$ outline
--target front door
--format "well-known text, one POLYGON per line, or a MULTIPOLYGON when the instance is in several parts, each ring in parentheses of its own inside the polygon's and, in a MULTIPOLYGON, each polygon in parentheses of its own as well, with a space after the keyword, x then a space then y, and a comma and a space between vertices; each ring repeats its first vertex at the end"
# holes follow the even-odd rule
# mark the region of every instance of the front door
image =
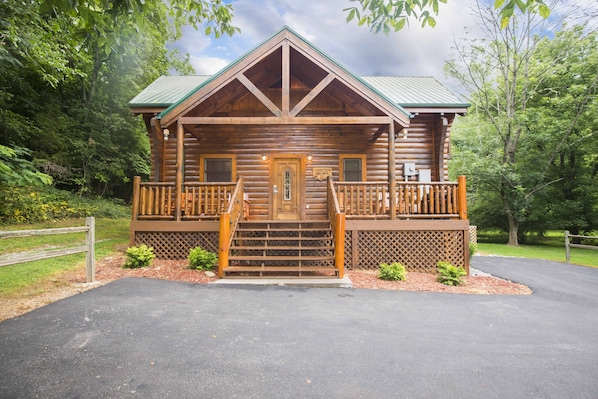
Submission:
POLYGON ((302 203, 302 199, 304 187, 303 181, 302 158, 273 158, 270 180, 272 200, 272 215, 274 220, 297 220, 301 219, 302 203))

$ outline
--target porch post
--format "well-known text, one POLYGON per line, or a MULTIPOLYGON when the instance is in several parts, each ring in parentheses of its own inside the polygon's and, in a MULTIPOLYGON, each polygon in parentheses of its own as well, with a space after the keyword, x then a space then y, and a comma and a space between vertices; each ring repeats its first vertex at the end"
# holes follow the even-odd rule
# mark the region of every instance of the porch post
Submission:
POLYGON ((389 125, 388 142, 388 166, 389 188, 389 203, 390 219, 395 221, 396 217, 396 167, 395 134, 394 121, 393 119, 389 125))
POLYGON ((460 175, 462 176, 458 176, 458 197, 459 215, 459 219, 464 220, 468 219, 467 209, 466 186, 466 176, 460 175))
POLYGON ((182 197, 183 189, 183 166, 184 158, 183 160, 184 146, 184 129, 182 124, 177 121, 177 136, 176 159, 176 169, 175 192, 175 217, 176 221, 180 221, 182 213, 181 206, 182 197))

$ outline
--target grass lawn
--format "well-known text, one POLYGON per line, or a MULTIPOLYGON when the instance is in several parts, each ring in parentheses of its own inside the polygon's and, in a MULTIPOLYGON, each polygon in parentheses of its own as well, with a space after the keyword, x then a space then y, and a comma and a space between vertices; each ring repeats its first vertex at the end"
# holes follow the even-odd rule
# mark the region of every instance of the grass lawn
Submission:
MULTIPOLYGON (((544 259, 553 261, 566 262, 564 232, 552 231, 541 237, 532 236, 528 240, 528 244, 515 247, 486 241, 494 240, 497 238, 492 234, 488 234, 482 233, 478 235, 479 241, 477 246, 478 254, 483 255, 493 254, 493 255, 544 259)), ((570 263, 580 265, 591 267, 598 268, 598 250, 571 248, 571 252, 570 263)))
MULTIPOLYGON (((39 283, 50 277, 67 271, 79 269, 84 273, 86 253, 81 253, 9 266, 0 267, 0 298, 13 295, 23 289, 39 283)), ((66 234, 29 237, 8 238, 0 239, 0 255, 17 252, 44 250, 75 246, 85 244, 86 233, 66 234)), ((128 245, 129 219, 96 219, 96 229, 95 233, 96 241, 95 251, 96 261, 122 250, 128 245)), ((3 226, 0 230, 21 230, 84 226, 85 219, 77 219, 56 222, 52 222, 32 225, 25 225, 3 226)))

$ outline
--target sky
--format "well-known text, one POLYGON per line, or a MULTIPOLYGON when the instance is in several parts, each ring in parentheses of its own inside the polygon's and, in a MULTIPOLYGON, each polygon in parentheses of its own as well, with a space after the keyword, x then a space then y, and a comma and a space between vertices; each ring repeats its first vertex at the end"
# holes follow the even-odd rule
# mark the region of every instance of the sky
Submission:
MULTIPOLYGON (((447 4, 441 4, 436 28, 422 28, 417 21, 411 21, 410 25, 402 30, 388 35, 371 33, 368 27, 360 26, 354 21, 347 24, 344 9, 357 4, 346 0, 231 0, 234 10, 233 25, 240 28, 242 32, 231 37, 224 36, 218 39, 186 27, 183 36, 175 45, 184 53, 189 53, 191 63, 198 75, 212 75, 274 34, 285 25, 292 29, 357 76, 433 76, 454 92, 460 92, 458 83, 444 75, 444 63, 454 55, 454 42, 465 36, 473 37, 479 34, 475 27, 469 6, 475 0, 449 0, 447 4)), ((561 0, 559 4, 578 3, 583 8, 598 9, 598 0, 561 0)), ((559 10, 553 10, 555 17, 559 10)))

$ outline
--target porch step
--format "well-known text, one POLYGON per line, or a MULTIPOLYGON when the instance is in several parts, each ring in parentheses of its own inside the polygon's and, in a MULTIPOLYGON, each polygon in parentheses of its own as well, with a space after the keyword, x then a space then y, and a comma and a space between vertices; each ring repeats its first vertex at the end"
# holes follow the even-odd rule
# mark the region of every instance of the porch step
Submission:
POLYGON ((337 276, 337 272, 334 266, 334 245, 329 221, 242 221, 237 228, 231 246, 229 258, 229 266, 223 270, 225 277, 236 277, 251 278, 262 277, 273 278, 306 277, 312 278, 337 276))
POLYGON ((225 276, 235 278, 254 278, 258 277, 277 278, 300 278, 304 277, 315 278, 326 278, 337 277, 338 275, 335 268, 324 266, 324 267, 294 266, 263 266, 259 267, 241 266, 230 266, 224 269, 225 276))

